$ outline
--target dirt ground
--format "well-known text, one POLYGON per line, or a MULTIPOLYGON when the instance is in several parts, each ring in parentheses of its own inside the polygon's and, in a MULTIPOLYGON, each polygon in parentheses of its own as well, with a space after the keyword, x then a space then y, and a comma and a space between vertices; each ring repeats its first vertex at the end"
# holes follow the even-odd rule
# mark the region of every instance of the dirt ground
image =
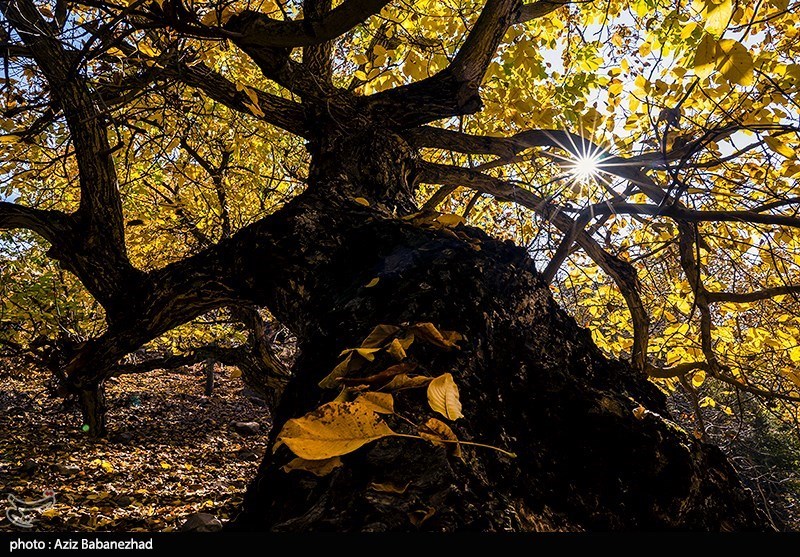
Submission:
POLYGON ((172 531, 180 528, 188 515, 198 512, 210 513, 223 521, 234 516, 246 486, 255 473, 263 451, 270 422, 269 409, 244 395, 241 379, 231 377, 230 370, 217 368, 214 395, 206 397, 201 369, 124 376, 113 381, 108 388, 110 439, 95 442, 83 432, 80 414, 74 409, 65 410, 60 399, 49 397, 45 388, 46 373, 14 369, 12 362, 0 361, 0 531, 22 530, 8 520, 9 494, 26 501, 41 499, 44 491, 53 490, 56 504, 47 510, 32 512, 33 531, 172 531), (232 421, 259 422, 260 434, 243 436, 233 430, 232 421))

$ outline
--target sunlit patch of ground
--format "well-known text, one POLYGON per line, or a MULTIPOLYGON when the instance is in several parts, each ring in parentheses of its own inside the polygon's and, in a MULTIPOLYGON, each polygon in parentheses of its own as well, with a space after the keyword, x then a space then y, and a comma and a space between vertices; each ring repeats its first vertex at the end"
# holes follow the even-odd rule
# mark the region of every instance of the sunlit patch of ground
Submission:
POLYGON ((269 410, 243 396, 241 379, 232 379, 226 370, 218 370, 213 396, 203 396, 203 377, 199 371, 163 372, 123 376, 108 387, 110 439, 95 441, 86 437, 77 410, 64 410, 60 400, 49 397, 44 387, 46 373, 14 369, 10 362, 0 361, 0 531, 21 530, 6 519, 9 493, 23 500, 38 500, 46 489, 55 491, 56 506, 35 514, 34 531, 168 531, 178 529, 189 513, 206 512, 225 520, 234 516, 247 483, 254 475, 263 452, 269 424, 269 410), (243 437, 230 428, 231 421, 253 421, 261 424, 261 434, 243 437))

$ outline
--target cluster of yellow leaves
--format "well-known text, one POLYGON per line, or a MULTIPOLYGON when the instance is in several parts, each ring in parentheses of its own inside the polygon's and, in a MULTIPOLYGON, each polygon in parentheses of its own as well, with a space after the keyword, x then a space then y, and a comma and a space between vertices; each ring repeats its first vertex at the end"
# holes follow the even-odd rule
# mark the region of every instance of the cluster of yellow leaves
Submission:
MULTIPOLYGON (((360 370, 368 363, 374 362, 379 352, 389 356, 392 361, 401 362, 406 358, 408 350, 416 339, 446 350, 457 348, 457 343, 463 337, 455 331, 440 331, 431 323, 425 322, 409 326, 401 327, 390 325, 377 325, 358 347, 344 350, 339 356, 342 360, 318 385, 323 388, 336 388, 340 386, 348 373, 360 370)), ((406 375, 406 372, 413 370, 414 366, 401 364, 391 366, 379 373, 373 375, 368 378, 367 385, 395 380, 395 386, 404 386, 411 382, 418 382, 415 376, 406 375)))
POLYGON ((729 82, 745 86, 752 85, 754 81, 754 61, 747 48, 737 41, 730 39, 715 40, 710 34, 705 34, 697 48, 693 64, 695 74, 703 79, 709 76, 716 70, 721 73, 729 82))
MULTIPOLYGON (((384 324, 376 326, 364 340, 361 347, 343 351, 341 356, 347 356, 320 385, 332 387, 343 383, 347 385, 334 400, 301 417, 287 421, 277 438, 274 450, 285 444, 296 458, 283 467, 284 471, 301 470, 320 476, 325 475, 342 465, 341 456, 352 452, 369 443, 387 437, 401 437, 427 440, 435 445, 447 447, 453 456, 462 457, 461 444, 492 448, 510 456, 514 455, 494 447, 461 441, 447 424, 436 418, 430 418, 417 427, 417 435, 398 433, 391 428, 382 416, 397 416, 392 392, 427 386, 427 400, 431 409, 452 422, 463 417, 459 391, 452 374, 445 373, 435 377, 408 375, 404 372, 416 369, 416 365, 395 364, 380 372, 365 377, 345 378, 346 374, 361 367, 352 368, 353 357, 362 358, 368 362, 374 362, 379 351, 384 350, 391 356, 391 347, 401 336, 408 348, 416 337, 441 349, 457 348, 455 342, 462 336, 451 331, 440 331, 431 323, 426 322, 407 327, 400 327, 384 324)), ((401 360, 406 358, 406 352, 401 343, 402 358, 392 357, 401 360)))

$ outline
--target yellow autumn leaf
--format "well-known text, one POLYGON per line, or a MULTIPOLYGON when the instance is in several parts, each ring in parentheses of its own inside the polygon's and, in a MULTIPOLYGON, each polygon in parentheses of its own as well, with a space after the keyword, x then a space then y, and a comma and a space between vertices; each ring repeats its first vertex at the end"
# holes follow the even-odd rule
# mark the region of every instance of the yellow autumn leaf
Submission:
POLYGON ((265 114, 258 105, 253 104, 249 103, 244 103, 245 105, 251 113, 255 116, 259 117, 263 117, 266 115, 265 114))
POLYGON ((376 326, 364 340, 361 345, 361 348, 376 348, 381 347, 390 336, 400 330, 397 326, 380 324, 376 326))
POLYGON ((700 407, 716 407, 717 404, 716 400, 711 397, 705 396, 700 402, 700 407))
POLYGON ((352 350, 361 357, 370 362, 374 361, 376 352, 380 351, 380 348, 373 347, 371 348, 366 348, 361 347, 352 350))
POLYGON ((701 78, 707 78, 714 70, 716 62, 716 42, 712 36, 708 34, 704 34, 697 48, 692 65, 697 76, 701 78))
POLYGON ((359 358, 353 358, 353 351, 346 351, 342 354, 347 354, 346 358, 335 367, 331 372, 331 373, 321 380, 318 385, 322 388, 327 389, 339 387, 339 379, 347 374, 347 372, 356 370, 363 366, 363 361, 359 358))
POLYGON ((401 361, 406 358, 406 353, 403 346, 399 340, 395 338, 391 342, 386 348, 387 353, 394 358, 399 361, 401 361))
POLYGON ((137 44, 138 50, 143 54, 152 57, 156 57, 160 54, 146 42, 142 41, 137 44))
POLYGON ((618 79, 613 79, 609 84, 607 88, 608 94, 614 96, 619 95, 623 90, 624 85, 622 81, 618 79))
POLYGON ((95 459, 90 462, 90 466, 98 467, 103 469, 107 473, 112 473, 115 469, 114 467, 109 461, 101 459, 95 459))
POLYGON ((169 470, 171 467, 172 466, 168 463, 164 461, 161 461, 160 463, 160 467, 165 470, 169 470))
POLYGON ((375 360, 375 353, 379 352, 382 348, 361 348, 348 349, 344 350, 339 357, 347 356, 331 373, 319 383, 319 387, 328 388, 338 387, 336 380, 344 376, 350 371, 355 371, 361 368, 367 362, 371 362, 375 360))
POLYGON ((752 85, 754 81, 754 65, 753 58, 745 47, 737 41, 730 39, 724 39, 717 42, 716 63, 719 70, 728 81, 744 86, 752 85))
POLYGON ((363 404, 356 402, 331 402, 302 417, 287 421, 280 433, 275 448, 284 443, 295 455, 308 460, 321 460, 350 453, 370 442, 395 434, 378 414, 363 404))
POLYGON ((394 400, 391 394, 369 391, 361 394, 355 399, 355 402, 362 404, 379 414, 394 414, 394 400))
POLYGON ((702 370, 697 370, 694 374, 691 379, 692 385, 696 388, 701 386, 704 382, 706 378, 706 372, 702 370))
POLYGON ((287 473, 294 471, 303 471, 311 473, 319 477, 325 476, 343 464, 339 456, 318 460, 308 460, 298 457, 294 459, 282 467, 282 470, 287 473))
POLYGON ((463 417, 458 388, 454 381, 452 374, 446 373, 432 380, 428 386, 427 393, 428 402, 432 409, 450 420, 455 420, 463 417))
POLYGON ((436 221, 444 226, 449 227, 454 227, 461 224, 466 224, 466 220, 462 217, 458 215, 454 214, 441 214, 436 217, 436 221))
POLYGON ((419 436, 429 441, 433 444, 439 446, 445 446, 452 455, 460 458, 462 455, 461 447, 455 434, 449 426, 443 422, 435 418, 429 418, 425 424, 418 429, 419 436))
POLYGON ((353 394, 351 390, 345 387, 340 390, 338 395, 334 398, 332 402, 349 402, 353 400, 353 394))
POLYGON ((365 288, 371 288, 375 286, 379 283, 380 279, 379 277, 376 277, 371 280, 365 285, 365 288))
POLYGON ((796 154, 795 150, 781 140, 777 137, 771 136, 764 136, 764 141, 767 145, 772 151, 781 155, 787 158, 794 158, 796 154))
POLYGON ((230 378, 233 379, 239 378, 243 375, 242 374, 241 370, 238 368, 233 368, 230 373, 230 378))
POLYGON ((720 36, 727 27, 731 19, 733 12, 733 4, 731 0, 726 0, 716 3, 712 0, 706 0, 703 14, 705 18, 704 27, 708 32, 716 36, 720 36))
POLYGON ((253 105, 260 108, 260 105, 257 93, 249 87, 243 87, 243 91, 250 100, 253 105))
POLYGON ((415 324, 412 329, 416 337, 420 339, 428 342, 438 347, 447 349, 456 347, 453 341, 448 340, 432 323, 428 322, 415 324))
POLYGON ((413 332, 409 332, 402 337, 398 338, 398 340, 403 348, 406 352, 413 343, 415 339, 415 336, 413 332))
POLYGON ((362 197, 357 197, 353 200, 357 203, 364 206, 369 207, 370 205, 369 201, 366 198, 362 197))
POLYGON ((392 378, 391 381, 382 387, 382 390, 389 391, 391 392, 414 388, 419 388, 427 385, 432 381, 431 377, 417 375, 399 374, 392 378))

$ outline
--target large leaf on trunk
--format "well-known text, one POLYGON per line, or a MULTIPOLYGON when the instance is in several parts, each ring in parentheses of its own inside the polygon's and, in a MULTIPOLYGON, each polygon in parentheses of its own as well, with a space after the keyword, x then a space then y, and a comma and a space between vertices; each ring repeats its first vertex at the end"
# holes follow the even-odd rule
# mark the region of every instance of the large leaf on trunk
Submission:
POLYGON ((284 443, 295 455, 308 460, 321 460, 350 453, 370 442, 395 434, 376 412, 362 402, 331 402, 300 418, 292 419, 287 422, 278 437, 276 448, 284 443))
POLYGON ((368 408, 379 414, 394 414, 394 400, 391 394, 387 393, 371 392, 365 392, 356 398, 355 402, 362 404, 368 408))
POLYGON ((377 348, 382 346, 389 337, 399 331, 398 327, 391 325, 382 324, 375 327, 363 342, 361 346, 363 348, 377 348))
POLYGON ((445 446, 452 455, 461 458, 462 453, 458 438, 450 427, 443 422, 435 418, 430 418, 424 425, 419 428, 419 436, 429 441, 433 444, 439 446, 445 446))
POLYGON ((463 417, 458 388, 453 379, 453 377, 450 373, 446 373, 432 380, 428 386, 427 395, 429 403, 432 409, 441 414, 448 419, 453 420, 463 417))
POLYGON ((433 379, 429 377, 420 375, 415 375, 399 374, 392 378, 391 381, 382 387, 382 390, 389 391, 389 392, 422 387, 429 384, 433 379))

